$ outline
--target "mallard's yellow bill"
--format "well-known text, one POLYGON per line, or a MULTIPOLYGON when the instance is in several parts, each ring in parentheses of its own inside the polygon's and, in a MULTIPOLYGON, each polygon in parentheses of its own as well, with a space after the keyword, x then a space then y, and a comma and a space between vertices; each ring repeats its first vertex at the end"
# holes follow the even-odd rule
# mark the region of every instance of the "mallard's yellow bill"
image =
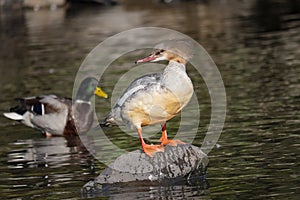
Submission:
POLYGON ((100 97, 107 98, 108 98, 108 96, 100 87, 96 87, 94 94, 100 97))

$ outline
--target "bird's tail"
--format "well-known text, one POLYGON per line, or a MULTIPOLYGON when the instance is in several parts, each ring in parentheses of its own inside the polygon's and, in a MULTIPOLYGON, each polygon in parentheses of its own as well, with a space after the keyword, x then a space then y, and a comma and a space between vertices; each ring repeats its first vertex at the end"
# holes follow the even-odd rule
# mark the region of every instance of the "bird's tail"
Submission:
POLYGON ((10 119, 19 121, 24 119, 23 116, 27 111, 28 110, 24 107, 25 106, 20 105, 10 108, 10 112, 3 113, 3 114, 5 117, 10 119))
POLYGON ((10 113, 6 112, 8 113, 3 113, 3 114, 5 117, 10 119, 20 121, 18 120, 23 120, 23 115, 21 115, 17 113, 13 112, 8 112, 10 113))
POLYGON ((114 117, 110 114, 108 114, 106 118, 101 122, 99 124, 100 127, 110 127, 116 125, 117 125, 117 123, 114 117))
POLYGON ((25 106, 21 105, 17 105, 17 106, 10 108, 10 112, 19 113, 17 114, 23 115, 26 111, 27 113, 27 108, 25 106))

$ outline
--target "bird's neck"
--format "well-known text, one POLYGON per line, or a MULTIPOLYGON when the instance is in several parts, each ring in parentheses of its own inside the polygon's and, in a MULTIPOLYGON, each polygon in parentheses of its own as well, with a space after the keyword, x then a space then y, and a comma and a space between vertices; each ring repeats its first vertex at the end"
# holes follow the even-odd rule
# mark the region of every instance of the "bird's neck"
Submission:
POLYGON ((75 103, 80 104, 84 103, 89 104, 91 104, 91 101, 89 100, 85 100, 77 99, 76 98, 75 103))
POLYGON ((178 56, 176 57, 175 57, 171 59, 170 58, 170 63, 172 61, 173 62, 177 62, 177 63, 185 65, 186 63, 186 61, 182 58, 178 56))
POLYGON ((93 95, 94 94, 90 94, 84 91, 79 91, 76 96, 76 99, 74 100, 84 101, 89 102, 91 98, 93 95))
POLYGON ((186 62, 181 63, 174 60, 170 60, 168 65, 166 69, 164 70, 166 71, 170 71, 168 70, 174 71, 174 70, 179 72, 180 71, 184 72, 184 74, 186 70, 185 63, 186 62))

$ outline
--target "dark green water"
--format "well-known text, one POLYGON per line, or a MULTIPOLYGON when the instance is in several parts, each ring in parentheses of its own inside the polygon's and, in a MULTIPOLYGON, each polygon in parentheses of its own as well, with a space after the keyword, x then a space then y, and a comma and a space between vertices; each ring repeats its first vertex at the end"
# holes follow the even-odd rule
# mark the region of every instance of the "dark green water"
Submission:
MULTIPOLYGON (((83 7, 66 9, 30 11, 8 10, 2 9, 0 13, 0 60, 0 112, 4 112, 14 104, 13 99, 18 97, 52 93, 71 97, 76 73, 85 56, 99 43, 108 37, 125 30, 146 26, 157 26, 173 29, 188 35, 198 41, 208 52, 217 64, 225 85, 227 97, 227 115, 225 125, 218 143, 220 147, 212 150, 209 154, 210 163, 206 173, 209 186, 205 191, 200 187, 183 184, 166 187, 136 185, 118 188, 105 194, 112 199, 164 199, 300 199, 299 161, 300 127, 300 2, 295 0, 283 1, 212 1, 163 4, 152 1, 146 6, 138 1, 132 1, 112 7, 83 7)), ((0 116, 0 199, 81 199, 80 189, 86 182, 94 178, 106 167, 86 152, 80 144, 61 138, 45 138, 38 132, 0 116)), ((200 146, 210 120, 210 99, 204 82, 191 70, 189 75, 199 82, 194 83, 196 89, 201 95, 201 122, 194 144, 200 146)), ((134 150, 140 148, 138 139, 129 137, 115 127, 108 136, 113 143, 125 150, 134 150)), ((103 81, 103 86, 110 95, 117 77, 124 73, 122 66, 133 60, 120 60, 120 69, 112 72, 108 71, 103 81)), ((110 100, 97 99, 97 113, 101 119, 110 108, 110 100)), ((169 123, 169 132, 175 131, 178 127, 178 117, 169 123)))

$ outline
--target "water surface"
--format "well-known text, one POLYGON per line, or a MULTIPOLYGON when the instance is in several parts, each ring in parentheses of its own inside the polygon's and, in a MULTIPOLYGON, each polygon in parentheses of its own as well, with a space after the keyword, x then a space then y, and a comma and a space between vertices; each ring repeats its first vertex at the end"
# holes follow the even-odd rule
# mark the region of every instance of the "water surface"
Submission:
MULTIPOLYGON (((99 43, 111 35, 133 28, 147 26, 158 26, 173 29, 188 35, 196 40, 205 48, 215 61, 223 78, 227 95, 227 115, 224 129, 218 142, 219 146, 209 153, 210 162, 206 177, 209 187, 201 188, 201 184, 193 185, 182 183, 172 186, 148 186, 140 185, 121 187, 99 195, 118 199, 126 197, 145 199, 167 198, 222 199, 299 199, 299 168, 300 94, 300 2, 295 0, 283 1, 205 1, 177 2, 170 4, 164 4, 154 1, 146 6, 138 1, 131 1, 112 7, 73 7, 54 10, 40 10, 36 12, 29 10, 1 10, 0 81, 0 112, 6 112, 13 103, 13 99, 18 97, 52 93, 70 97, 76 73, 85 56, 99 43)), ((63 138, 45 138, 38 132, 0 117, 0 178, 1 198, 30 199, 81 199, 80 189, 85 183, 98 175, 106 166, 92 157, 78 141, 69 141, 63 138)), ((188 68, 200 101, 201 119, 197 136, 193 144, 200 146, 210 120, 210 103, 209 94, 204 82, 192 68, 188 68)), ((128 151, 140 148, 138 139, 127 135, 117 128, 112 128, 108 135, 109 139, 120 148, 128 151)), ((134 61, 130 58, 119 61, 116 70, 107 72, 101 83, 110 95, 118 77, 128 70, 127 66, 134 61)), ((104 117, 110 108, 110 101, 99 99, 96 106, 98 118, 104 117)), ((169 133, 176 132, 179 118, 175 118, 168 125, 169 133)), ((151 139, 159 138, 158 134, 151 139)))

